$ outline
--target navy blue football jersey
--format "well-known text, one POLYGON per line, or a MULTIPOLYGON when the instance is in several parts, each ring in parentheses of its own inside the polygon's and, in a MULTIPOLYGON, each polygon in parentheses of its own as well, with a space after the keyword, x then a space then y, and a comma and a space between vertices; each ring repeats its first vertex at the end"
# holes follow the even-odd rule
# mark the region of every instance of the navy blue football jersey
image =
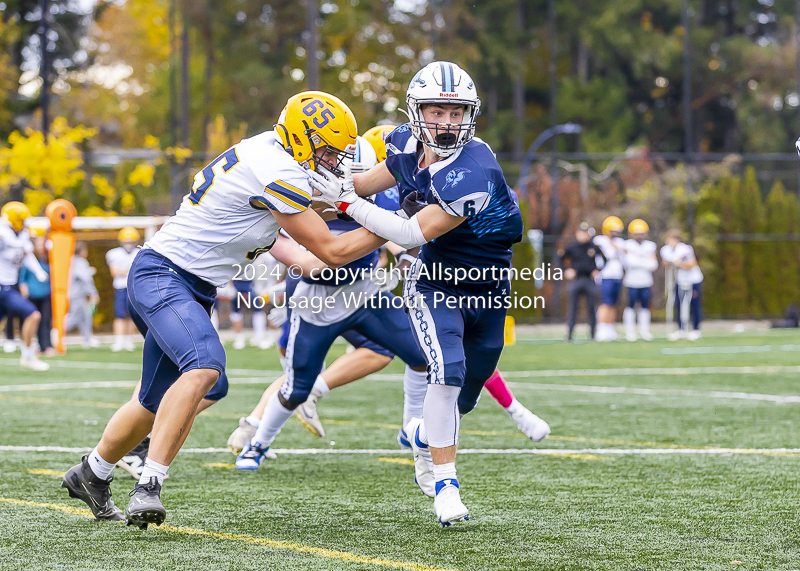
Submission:
MULTIPOLYGON (((377 206, 391 211, 395 211, 399 209, 399 194, 396 187, 393 187, 374 196, 374 202, 377 206)), ((359 269, 370 269, 377 265, 379 258, 379 251, 377 250, 359 259, 350 262, 342 267, 355 272, 359 269)), ((326 223, 333 234, 336 235, 351 231, 361 227, 358 223, 353 220, 334 219, 326 222, 326 223)), ((327 285, 343 285, 335 279, 330 280, 316 279, 304 276, 303 281, 310 283, 317 283, 327 285)))
MULTIPOLYGON (((386 137, 387 156, 386 164, 397 182, 401 201, 409 193, 415 190, 422 194, 428 204, 437 204, 451 215, 468 217, 459 226, 422 246, 421 259, 430 267, 441 264, 441 268, 468 269, 510 268, 513 244, 521 240, 523 227, 520 211, 491 148, 482 141, 473 140, 449 157, 418 171, 418 163, 421 146, 406 124, 398 127, 386 137)), ((480 276, 486 276, 490 281, 491 272, 481 271, 480 276)))

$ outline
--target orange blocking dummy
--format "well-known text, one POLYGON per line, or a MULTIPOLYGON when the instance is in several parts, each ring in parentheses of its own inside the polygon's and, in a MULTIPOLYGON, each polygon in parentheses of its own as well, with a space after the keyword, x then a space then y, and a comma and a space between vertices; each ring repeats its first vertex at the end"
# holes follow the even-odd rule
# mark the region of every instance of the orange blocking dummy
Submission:
POLYGON ((77 216, 77 211, 74 205, 65 199, 55 199, 46 208, 45 213, 51 224, 50 240, 52 244, 49 254, 49 258, 51 273, 51 293, 53 317, 53 328, 58 332, 58 339, 55 347, 59 354, 64 354, 66 350, 65 346, 66 318, 69 307, 69 290, 71 279, 71 264, 75 249, 76 238, 72 231, 72 221, 77 216))

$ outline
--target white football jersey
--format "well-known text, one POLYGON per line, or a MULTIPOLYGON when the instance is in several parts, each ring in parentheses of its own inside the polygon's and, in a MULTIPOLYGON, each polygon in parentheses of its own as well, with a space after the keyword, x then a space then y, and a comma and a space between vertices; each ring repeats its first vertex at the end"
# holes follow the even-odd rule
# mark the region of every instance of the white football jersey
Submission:
POLYGON ((115 268, 119 270, 125 270, 125 275, 114 277, 112 284, 114 289, 123 289, 127 288, 127 276, 134 259, 139 249, 135 247, 131 252, 127 252, 123 247, 119 247, 109 250, 106 254, 106 261, 109 267, 115 268))
POLYGON ((15 285, 18 283, 19 273, 23 258, 26 254, 33 251, 33 246, 27 229, 24 229, 17 235, 8 223, 0 220, 0 285, 15 285))
MULTIPOLYGON (((684 243, 678 243, 674 249, 667 245, 663 246, 660 251, 662 259, 671 262, 678 260, 686 262, 692 259, 696 259, 694 252, 693 247, 684 243)), ((682 269, 678 268, 676 272, 676 280, 678 285, 682 287, 690 287, 703 281, 703 275, 698 265, 688 269, 682 269)))
POLYGON ((606 259, 605 263, 601 269, 599 277, 602 279, 623 279, 623 263, 625 240, 618 236, 612 240, 609 236, 602 235, 594 237, 593 241, 601 250, 606 259))
POLYGON ((654 282, 653 277, 653 273, 658 267, 658 261, 654 258, 657 248, 655 243, 648 240, 644 240, 640 243, 632 238, 625 241, 625 275, 623 279, 623 285, 629 288, 643 288, 652 287, 654 282))
POLYGON ((145 245, 166 257, 183 269, 221 288, 234 277, 242 266, 270 248, 277 237, 279 226, 269 209, 288 214, 302 213, 310 206, 312 193, 305 169, 286 152, 275 131, 268 131, 243 140, 218 157, 195 176, 192 192, 185 196, 179 209, 145 245))

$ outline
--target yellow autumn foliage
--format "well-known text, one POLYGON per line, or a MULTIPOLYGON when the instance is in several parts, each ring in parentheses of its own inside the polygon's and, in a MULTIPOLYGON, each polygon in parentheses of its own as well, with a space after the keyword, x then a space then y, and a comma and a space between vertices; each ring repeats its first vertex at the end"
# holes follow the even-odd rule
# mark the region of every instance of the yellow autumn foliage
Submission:
POLYGON ((135 168, 128 176, 128 183, 132 185, 140 184, 145 187, 150 187, 153 183, 155 171, 155 167, 148 163, 140 163, 135 168))
POLYGON ((97 131, 80 126, 71 128, 63 117, 58 117, 54 121, 46 142, 43 133, 29 128, 22 134, 16 130, 8 138, 9 147, 0 149, 0 189, 6 189, 23 181, 32 189, 50 188, 56 196, 60 196, 64 190, 73 186, 84 178, 84 173, 80 168, 83 163, 82 155, 78 144, 94 135, 97 131))
POLYGON ((192 150, 181 146, 176 147, 168 147, 165 151, 166 155, 175 159, 178 164, 183 164, 188 158, 192 156, 193 152, 192 150))

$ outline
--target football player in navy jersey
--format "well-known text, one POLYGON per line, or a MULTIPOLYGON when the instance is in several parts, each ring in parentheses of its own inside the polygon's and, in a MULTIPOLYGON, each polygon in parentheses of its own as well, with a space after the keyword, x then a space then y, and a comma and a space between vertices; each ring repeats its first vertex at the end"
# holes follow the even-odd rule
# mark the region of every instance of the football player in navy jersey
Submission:
POLYGON ((433 473, 435 484, 434 512, 443 526, 467 519, 469 512, 461 501, 455 465, 460 416, 474 409, 482 387, 494 372, 504 345, 503 331, 510 289, 508 278, 513 244, 522 240, 522 218, 494 154, 487 144, 473 139, 480 103, 473 80, 458 66, 449 62, 432 62, 417 73, 410 83, 406 99, 409 122, 396 128, 386 139, 387 160, 364 174, 344 176, 343 181, 326 172, 309 173, 311 186, 368 230, 405 248, 423 246, 403 290, 414 333, 428 363, 428 386, 421 419, 414 419, 405 427, 414 451, 417 475, 433 473), (426 205, 406 220, 363 199, 397 184, 402 200, 422 200, 426 205))

